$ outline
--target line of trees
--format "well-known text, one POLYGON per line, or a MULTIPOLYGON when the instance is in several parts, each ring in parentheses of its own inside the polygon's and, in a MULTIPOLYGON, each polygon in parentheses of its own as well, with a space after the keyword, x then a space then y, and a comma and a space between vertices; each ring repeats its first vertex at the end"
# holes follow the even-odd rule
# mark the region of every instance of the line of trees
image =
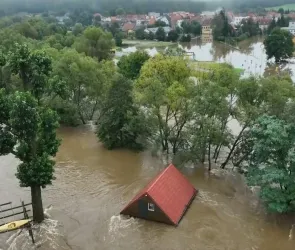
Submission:
POLYGON ((260 35, 262 32, 259 27, 259 26, 258 22, 256 22, 251 18, 242 20, 241 24, 236 27, 234 27, 230 24, 227 16, 226 15, 224 10, 220 11, 217 15, 216 14, 212 21, 213 35, 213 39, 219 41, 241 41, 254 36, 260 35))
MULTIPOLYGON (((186 162, 199 163, 206 163, 209 172, 214 167, 225 169, 234 167, 245 176, 248 184, 260 187, 260 195, 269 211, 282 213, 295 211, 295 200, 294 195, 295 185, 293 180, 295 167, 293 156, 294 145, 293 141, 294 134, 295 88, 289 76, 285 75, 262 78, 253 77, 242 79, 230 65, 222 64, 206 71, 196 68, 182 57, 181 51, 169 51, 148 60, 144 54, 136 52, 122 59, 119 65, 120 72, 132 72, 133 68, 141 69, 139 75, 125 74, 133 83, 126 84, 126 89, 134 94, 124 95, 134 106, 126 105, 125 109, 119 103, 118 94, 109 92, 112 103, 108 108, 111 112, 107 115, 107 119, 111 116, 117 127, 108 126, 98 126, 98 135, 103 127, 104 136, 116 138, 126 138, 126 143, 116 139, 116 146, 131 148, 136 145, 138 150, 145 147, 172 157, 173 161, 182 164, 186 162), (232 119, 236 119, 240 126, 239 134, 234 134, 229 127, 229 123, 232 119), (138 128, 142 125, 139 121, 131 134, 134 122, 139 113, 148 130, 138 128), (128 117, 129 107, 137 107, 134 119, 132 111, 128 117), (118 120, 118 114, 125 110, 125 119, 118 120), (135 143, 130 144, 129 135, 136 136, 131 140, 135 143)), ((100 140, 104 142, 104 137, 99 136, 100 140)))

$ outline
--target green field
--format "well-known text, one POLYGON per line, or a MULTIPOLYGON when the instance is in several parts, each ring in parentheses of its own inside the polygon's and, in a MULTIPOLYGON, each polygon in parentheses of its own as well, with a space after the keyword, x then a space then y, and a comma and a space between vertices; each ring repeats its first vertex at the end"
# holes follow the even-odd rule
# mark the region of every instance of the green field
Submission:
POLYGON ((167 42, 150 41, 146 40, 131 40, 123 39, 123 45, 124 47, 129 46, 134 46, 138 48, 150 48, 157 47, 155 48, 162 47, 173 46, 177 45, 177 43, 167 42))
MULTIPOLYGON (((192 62, 192 64, 195 69, 201 69, 206 71, 209 70, 213 70, 220 67, 224 66, 225 64, 214 62, 205 62, 196 61, 192 62)), ((239 68, 234 68, 234 71, 239 74, 241 74, 245 71, 243 69, 239 68)))
POLYGON ((283 10, 288 10, 292 11, 291 10, 295 11, 295 4, 285 4, 287 5, 283 5, 274 7, 265 8, 268 10, 276 10, 276 11, 280 9, 281 8, 285 9, 283 10))

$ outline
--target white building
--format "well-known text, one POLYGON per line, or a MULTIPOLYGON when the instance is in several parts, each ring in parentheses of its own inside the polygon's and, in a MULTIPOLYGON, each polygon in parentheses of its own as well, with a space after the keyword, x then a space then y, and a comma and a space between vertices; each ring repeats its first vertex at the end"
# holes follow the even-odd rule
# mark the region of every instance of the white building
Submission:
MULTIPOLYGON (((158 29, 158 27, 154 28, 148 28, 144 30, 146 33, 152 32, 153 34, 157 34, 156 33, 158 29)), ((171 28, 169 27, 163 27, 164 30, 167 35, 171 30, 171 28)))
POLYGON ((295 22, 289 22, 289 27, 284 27, 281 29, 288 30, 294 37, 295 35, 295 22))
POLYGON ((213 18, 215 16, 216 12, 212 11, 203 11, 201 14, 202 17, 211 18, 213 18))
POLYGON ((248 19, 250 17, 248 16, 236 16, 232 19, 234 20, 230 23, 236 26, 240 24, 241 24, 241 23, 244 19, 248 19))
POLYGON ((148 16, 151 17, 157 18, 161 16, 161 14, 156 12, 150 12, 149 11, 148 16))
POLYGON ((162 21, 163 22, 168 26, 170 25, 168 18, 165 16, 161 16, 155 19, 158 21, 162 21))

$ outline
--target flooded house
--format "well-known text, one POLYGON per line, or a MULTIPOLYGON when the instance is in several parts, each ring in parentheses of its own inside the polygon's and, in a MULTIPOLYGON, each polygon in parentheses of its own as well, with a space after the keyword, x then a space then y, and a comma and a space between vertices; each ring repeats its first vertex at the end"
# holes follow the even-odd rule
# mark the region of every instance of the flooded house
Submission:
POLYGON ((161 172, 144 188, 133 198, 121 212, 121 214, 164 223, 177 226, 187 210, 198 192, 194 187, 178 169, 173 165, 171 164, 161 172))

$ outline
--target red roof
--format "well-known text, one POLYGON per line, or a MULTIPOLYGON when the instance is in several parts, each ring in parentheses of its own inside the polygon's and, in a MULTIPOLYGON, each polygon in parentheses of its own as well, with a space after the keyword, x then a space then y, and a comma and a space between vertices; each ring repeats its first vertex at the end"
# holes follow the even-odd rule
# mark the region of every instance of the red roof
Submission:
POLYGON ((126 32, 130 30, 134 30, 134 29, 136 25, 135 23, 125 23, 122 28, 123 29, 121 30, 126 32))
POLYGON ((141 191, 134 197, 131 201, 122 211, 122 212, 127 208, 133 203, 138 200, 144 195, 149 195, 150 197, 155 203, 166 215, 173 223, 177 225, 182 217, 187 208, 187 207, 195 196, 197 191, 191 183, 179 172, 174 165, 171 164, 165 169, 157 176, 141 191))

